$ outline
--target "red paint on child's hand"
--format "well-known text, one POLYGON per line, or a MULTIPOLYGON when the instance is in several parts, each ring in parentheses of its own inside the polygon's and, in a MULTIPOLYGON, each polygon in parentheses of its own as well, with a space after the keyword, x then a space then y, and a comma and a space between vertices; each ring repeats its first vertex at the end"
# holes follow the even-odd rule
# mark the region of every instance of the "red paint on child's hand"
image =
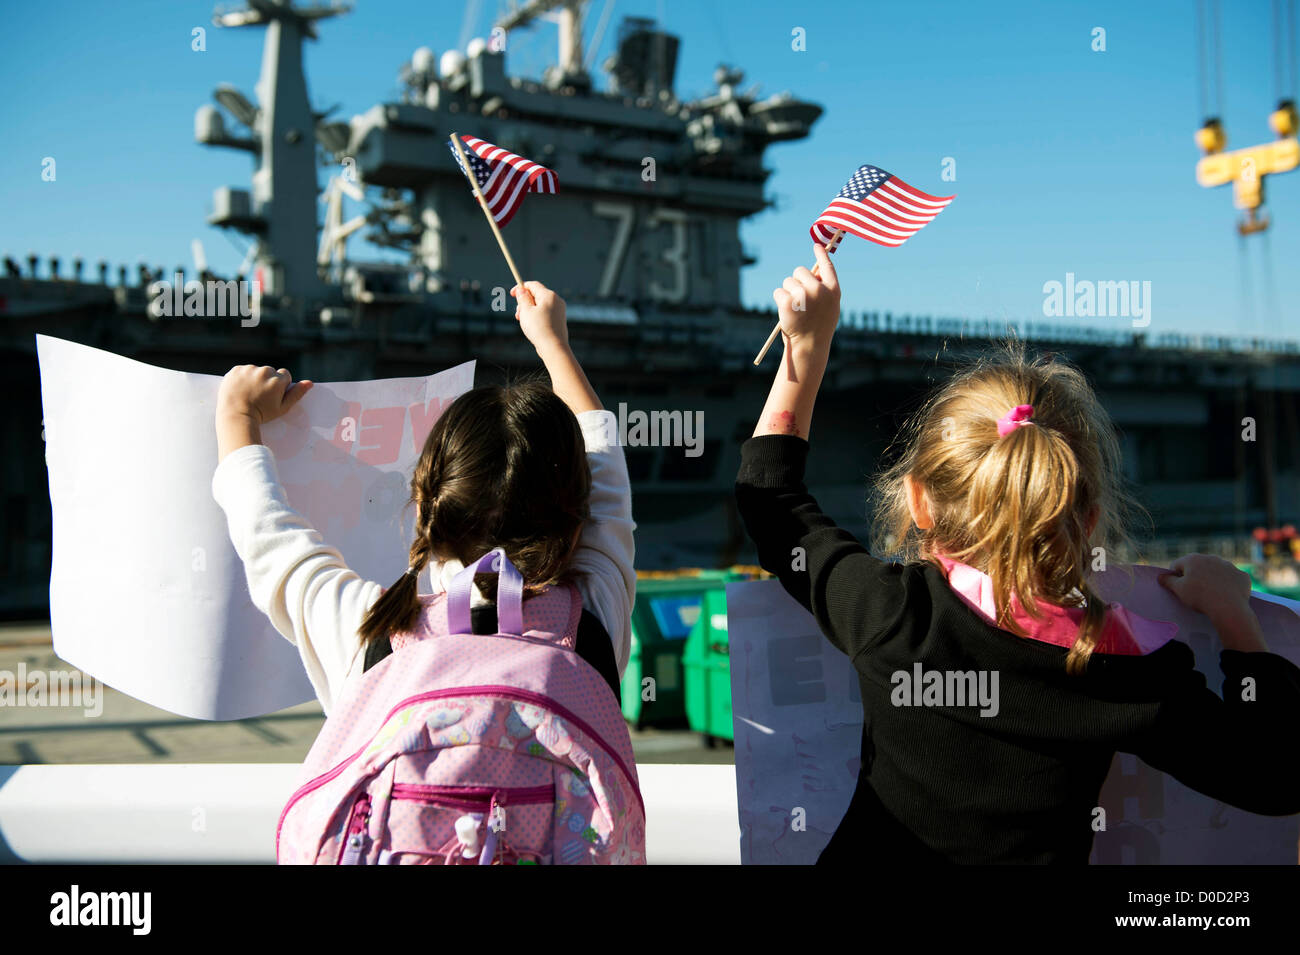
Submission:
POLYGON ((773 414, 769 420, 769 426, 774 432, 787 435, 800 436, 800 433, 795 415, 788 411, 781 411, 773 414))

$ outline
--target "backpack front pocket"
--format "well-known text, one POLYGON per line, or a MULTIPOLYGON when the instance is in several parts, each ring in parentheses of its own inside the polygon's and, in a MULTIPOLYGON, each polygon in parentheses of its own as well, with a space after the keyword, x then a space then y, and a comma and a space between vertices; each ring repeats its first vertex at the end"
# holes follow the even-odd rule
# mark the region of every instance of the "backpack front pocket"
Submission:
POLYGON ((532 864, 547 861, 548 843, 555 806, 555 785, 508 788, 414 784, 394 784, 389 804, 386 837, 388 842, 380 856, 386 864, 532 864))

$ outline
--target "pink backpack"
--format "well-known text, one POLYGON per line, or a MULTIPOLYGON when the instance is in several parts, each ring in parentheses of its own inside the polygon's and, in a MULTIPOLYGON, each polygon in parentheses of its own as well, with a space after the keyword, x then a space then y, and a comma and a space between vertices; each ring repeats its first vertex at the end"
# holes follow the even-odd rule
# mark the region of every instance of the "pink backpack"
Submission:
POLYGON ((308 755, 300 787, 289 799, 277 827, 277 860, 285 864, 645 864, 645 815, 627 726, 604 678, 574 651, 582 600, 573 586, 554 587, 523 602, 523 578, 499 548, 458 574, 447 594, 420 598, 424 607, 414 632, 392 636, 393 652, 347 686, 308 755), (471 633, 470 602, 474 574, 490 570, 498 572, 498 634, 488 636, 471 633))

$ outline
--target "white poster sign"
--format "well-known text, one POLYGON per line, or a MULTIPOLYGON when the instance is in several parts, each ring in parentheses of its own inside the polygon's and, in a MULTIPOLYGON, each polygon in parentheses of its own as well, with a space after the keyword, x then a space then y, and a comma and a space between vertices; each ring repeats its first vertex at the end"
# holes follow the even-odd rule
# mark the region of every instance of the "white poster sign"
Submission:
MULTIPOLYGON (((37 335, 53 533, 50 609, 55 652, 61 659, 128 695, 182 716, 225 721, 265 714, 315 698, 297 651, 251 603, 241 563, 230 542, 224 513, 212 498, 211 483, 217 460, 213 410, 221 378, 160 368, 61 339, 37 335)), ((262 427, 263 441, 272 449, 289 501, 363 578, 391 583, 406 567, 410 535, 409 477, 428 433, 444 407, 473 385, 474 364, 470 362, 428 377, 318 384, 289 414, 262 427)))

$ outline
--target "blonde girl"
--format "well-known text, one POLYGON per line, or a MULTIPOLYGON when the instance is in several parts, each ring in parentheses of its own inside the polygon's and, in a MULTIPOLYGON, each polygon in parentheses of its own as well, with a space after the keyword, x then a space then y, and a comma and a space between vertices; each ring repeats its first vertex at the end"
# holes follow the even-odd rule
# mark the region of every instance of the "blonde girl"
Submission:
POLYGON ((813 614, 826 639, 849 656, 859 676, 864 715, 860 773, 852 803, 821 856, 820 863, 1087 863, 1092 845, 1094 811, 1115 751, 1129 752, 1204 794, 1252 812, 1276 816, 1300 812, 1300 763, 1275 734, 1290 732, 1300 719, 1300 668, 1268 650, 1249 602, 1249 579, 1227 562, 1200 554, 1181 558, 1160 581, 1186 605, 1208 616, 1222 640, 1223 699, 1210 692, 1187 644, 1172 638, 1171 628, 1096 598, 1088 577, 1095 547, 1116 551, 1131 506, 1122 488, 1118 446, 1112 425, 1084 377, 1059 361, 1029 360, 1018 351, 971 366, 940 387, 904 431, 899 461, 878 480, 876 531, 883 551, 899 559, 881 560, 822 512, 804 484, 814 403, 839 315, 839 285, 828 254, 816 245, 820 277, 800 267, 774 292, 785 340, 782 362, 752 438, 743 447, 735 495, 762 564, 813 614), (898 691, 917 666, 951 686, 971 674, 997 690, 993 704, 936 693, 921 700, 898 691), (1255 680, 1255 702, 1241 699, 1245 679, 1255 680))

